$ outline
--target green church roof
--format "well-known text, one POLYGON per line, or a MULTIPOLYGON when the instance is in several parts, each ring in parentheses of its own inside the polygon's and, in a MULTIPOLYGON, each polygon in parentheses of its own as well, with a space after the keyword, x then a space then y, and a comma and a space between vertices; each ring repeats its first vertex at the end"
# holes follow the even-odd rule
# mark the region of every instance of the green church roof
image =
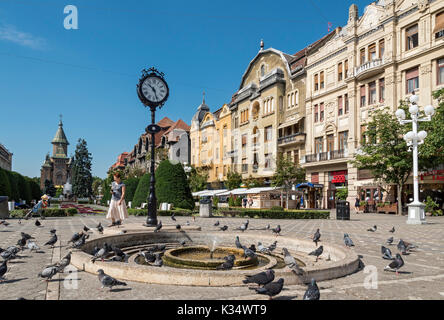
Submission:
POLYGON ((60 119, 59 126, 59 127, 57 131, 53 140, 52 141, 53 145, 55 143, 60 143, 69 145, 69 143, 64 132, 63 128, 63 124, 61 120, 60 119))

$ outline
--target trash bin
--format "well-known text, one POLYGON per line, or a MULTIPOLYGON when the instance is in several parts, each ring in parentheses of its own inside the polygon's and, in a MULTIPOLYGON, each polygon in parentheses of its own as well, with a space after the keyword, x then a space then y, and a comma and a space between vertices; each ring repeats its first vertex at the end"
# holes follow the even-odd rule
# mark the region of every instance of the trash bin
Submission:
POLYGON ((212 217, 212 202, 211 197, 207 197, 202 197, 200 201, 199 202, 199 211, 200 217, 212 217))
POLYGON ((8 196, 0 196, 0 218, 4 219, 4 218, 9 218, 8 196))
POLYGON ((350 220, 350 205, 348 201, 340 200, 339 199, 336 203, 336 219, 339 220, 350 220))

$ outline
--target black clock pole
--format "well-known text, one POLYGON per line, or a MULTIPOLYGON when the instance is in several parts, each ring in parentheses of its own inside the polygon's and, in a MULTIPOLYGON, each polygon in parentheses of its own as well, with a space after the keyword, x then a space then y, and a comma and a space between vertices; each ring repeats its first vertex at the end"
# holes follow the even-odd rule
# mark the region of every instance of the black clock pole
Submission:
MULTIPOLYGON (((149 195, 147 200, 148 204, 148 213, 146 222, 146 226, 157 226, 157 199, 155 193, 155 132, 151 130, 151 156, 150 171, 151 175, 150 180, 150 190, 149 195)), ((155 125, 155 107, 151 107, 151 121, 152 125, 155 125)))

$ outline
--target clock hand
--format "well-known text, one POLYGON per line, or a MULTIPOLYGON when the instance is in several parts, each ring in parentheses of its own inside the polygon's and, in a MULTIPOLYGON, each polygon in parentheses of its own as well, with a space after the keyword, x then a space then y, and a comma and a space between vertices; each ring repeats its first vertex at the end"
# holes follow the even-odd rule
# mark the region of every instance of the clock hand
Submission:
POLYGON ((154 94, 156 98, 157 101, 158 99, 155 88, 150 85, 149 85, 151 89, 152 89, 154 94))

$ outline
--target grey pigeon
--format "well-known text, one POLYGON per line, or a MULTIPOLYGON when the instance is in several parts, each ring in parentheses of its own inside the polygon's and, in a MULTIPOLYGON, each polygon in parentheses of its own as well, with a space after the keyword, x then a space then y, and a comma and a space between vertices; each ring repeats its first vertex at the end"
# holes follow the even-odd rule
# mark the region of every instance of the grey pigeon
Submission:
POLYGON ((394 233, 395 232, 395 228, 394 225, 390 231, 389 229, 389 232, 394 233))
POLYGON ((243 224, 241 225, 240 229, 243 233, 246 229, 247 230, 249 224, 249 220, 248 220, 243 224))
POLYGON ((76 233, 78 232, 74 233, 70 240, 67 242, 70 243, 70 242, 74 243, 80 239, 83 233, 76 233))
POLYGON ((227 270, 232 269, 234 265, 235 257, 234 255, 230 255, 223 258, 227 261, 216 267, 216 270, 227 270))
POLYGON ((87 232, 91 229, 89 228, 85 225, 84 224, 83 230, 86 232, 87 232))
POLYGON ((398 253, 397 253, 395 258, 389 265, 384 268, 384 271, 388 270, 391 271, 395 271, 397 276, 399 274, 398 271, 404 264, 404 262, 400 254, 398 253))
POLYGON ((174 212, 173 212, 171 216, 171 218, 173 221, 177 221, 176 220, 174 212))
POLYGON ((182 225, 178 224, 176 225, 176 229, 180 231, 181 230, 181 226, 182 225))
POLYGON ((220 227, 221 232, 222 231, 226 231, 228 228, 229 227, 225 225, 222 227, 220 227))
POLYGON ((156 253, 155 256, 156 257, 155 260, 152 265, 157 267, 161 267, 163 264, 163 260, 161 259, 161 255, 160 253, 156 253))
POLYGON ((46 267, 42 272, 38 274, 38 277, 46 278, 46 281, 51 280, 51 279, 58 271, 58 267, 54 266, 48 266, 50 267, 46 267))
POLYGON ((272 233, 277 235, 280 235, 281 229, 280 225, 277 225, 277 227, 272 229, 272 233))
POLYGON ((271 252, 275 250, 277 246, 277 241, 274 241, 268 248, 269 251, 271 252))
POLYGON ((391 237, 386 240, 386 244, 391 245, 393 243, 394 239, 395 238, 391 237))
POLYGON ((85 242, 88 236, 85 234, 83 234, 79 240, 77 240, 74 244, 73 242, 72 248, 80 248, 85 242))
POLYGON ((374 232, 377 230, 377 226, 375 224, 372 228, 368 229, 367 230, 367 231, 374 232))
POLYGON ((267 230, 271 229, 270 228, 270 224, 266 224, 268 225, 264 228, 267 230))
POLYGON ((309 253, 309 255, 312 255, 316 256, 316 262, 317 262, 319 257, 323 252, 323 247, 322 245, 315 250, 309 253))
POLYGON ((47 242, 43 245, 51 245, 49 246, 54 247, 54 245, 57 241, 58 239, 56 234, 54 233, 48 242, 47 242))
POLYGON ((51 229, 50 232, 51 234, 55 234, 56 233, 56 229, 51 229))
POLYGON ((144 252, 140 251, 139 254, 144 257, 145 261, 148 263, 153 263, 156 259, 156 255, 151 252, 148 251, 144 252))
POLYGON ((409 252, 411 250, 413 249, 415 249, 418 247, 410 243, 403 240, 404 244, 409 252))
POLYGON ((27 240, 33 239, 35 238, 30 235, 26 233, 22 232, 21 233, 22 238, 25 238, 27 240))
POLYGON ((185 246, 186 242, 184 239, 179 242, 181 246, 185 246))
POLYGON ((5 259, 0 266, 0 279, 4 280, 3 279, 5 278, 3 278, 7 271, 7 262, 5 259))
POLYGON ((245 246, 242 246, 242 248, 244 251, 244 256, 249 258, 253 258, 256 257, 256 254, 250 249, 245 246))
POLYGON ((320 229, 318 228, 313 236, 313 243, 314 241, 317 248, 317 244, 320 240, 321 235, 320 233, 320 229))
POLYGON ((102 245, 104 246, 91 258, 91 261, 94 263, 97 259, 101 259, 103 263, 105 257, 108 255, 111 250, 111 249, 106 242, 102 245))
POLYGON ((215 226, 219 226, 220 224, 219 220, 218 222, 217 220, 214 225, 215 226))
POLYGON ((154 246, 151 249, 151 251, 165 251, 166 247, 166 245, 164 244, 158 244, 154 246))
POLYGON ((260 242, 258 242, 257 250, 262 253, 266 254, 270 254, 271 253, 269 249, 266 247, 260 242))
POLYGON ((111 245, 111 248, 114 253, 114 257, 111 259, 114 261, 125 261, 127 256, 120 248, 114 245, 111 245))
POLYGON ((251 244, 249 248, 250 250, 256 253, 257 250, 255 245, 253 244, 251 244))
POLYGON ((33 241, 28 241, 27 248, 31 251, 35 250, 36 251, 40 250, 40 247, 33 241))
POLYGON ((238 236, 236 236, 235 240, 235 244, 237 248, 242 249, 242 245, 241 244, 238 236))
POLYGON ((303 297, 303 300, 319 300, 320 298, 320 292, 316 282, 312 277, 311 282, 309 285, 303 297))
POLYGON ((26 244, 27 240, 24 238, 22 238, 17 241, 17 245, 21 247, 23 250, 23 248, 26 244))
POLYGON ((399 243, 397 245, 398 250, 404 255, 407 254, 407 247, 402 239, 400 239, 399 243))
POLYGON ((113 286, 124 286, 128 285, 124 282, 119 281, 112 277, 104 273, 103 269, 99 269, 98 271, 98 275, 99 281, 100 281, 102 286, 101 288, 109 287, 111 291, 113 286))
POLYGON ((161 230, 162 226, 162 221, 159 221, 159 222, 155 228, 154 232, 157 232, 161 230))
POLYGON ((63 257, 57 265, 59 269, 60 270, 58 271, 63 273, 65 268, 70 264, 71 258, 71 251, 69 251, 68 254, 63 257))
POLYGON ((1 252, 0 255, 5 261, 8 261, 16 258, 16 253, 12 251, 4 250, 6 251, 1 252))
POLYGON ((386 246, 381 246, 381 253, 384 255, 381 257, 387 260, 394 260, 394 258, 392 256, 391 251, 390 249, 385 247, 386 246))
POLYGON ((5 226, 8 226, 10 224, 5 220, 1 220, 0 223, 1 224, 5 226))
POLYGON ((268 269, 268 270, 253 275, 249 275, 245 276, 245 280, 243 280, 243 283, 246 284, 250 283, 254 283, 260 286, 262 285, 262 286, 273 281, 275 277, 275 273, 273 269, 268 269))
POLYGON ((346 247, 350 248, 350 247, 354 246, 354 244, 352 240, 346 232, 344 235, 344 242, 346 246, 346 247))
POLYGON ((190 224, 190 222, 188 221, 186 221, 186 226, 189 226, 190 224))
POLYGON ((298 265, 296 260, 289 252, 286 248, 282 248, 282 249, 284 256, 284 261, 287 266, 297 275, 299 275, 299 276, 304 274, 304 272, 298 265))
POLYGON ((275 282, 271 282, 265 285, 261 288, 255 288, 256 293, 266 295, 268 295, 270 300, 271 300, 273 296, 275 296, 281 292, 283 287, 284 281, 283 277, 279 279, 279 280, 275 282))

